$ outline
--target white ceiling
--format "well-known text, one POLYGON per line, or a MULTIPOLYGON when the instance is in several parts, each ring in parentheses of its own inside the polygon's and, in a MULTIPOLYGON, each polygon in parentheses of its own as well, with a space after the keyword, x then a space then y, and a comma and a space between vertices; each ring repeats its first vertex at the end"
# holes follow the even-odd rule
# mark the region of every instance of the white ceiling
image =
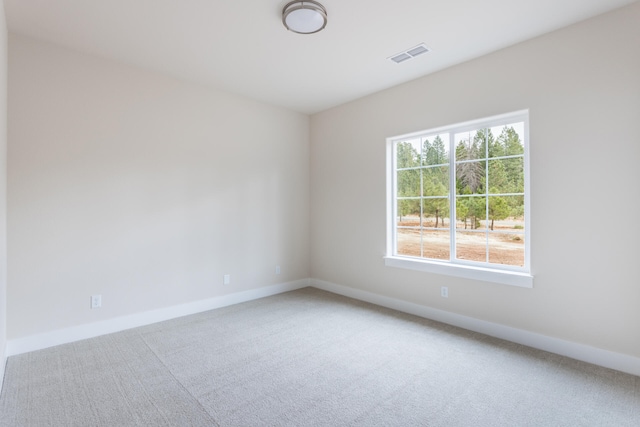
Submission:
POLYGON ((25 35, 222 89, 305 113, 313 113, 422 76, 631 3, 636 0, 321 0, 328 13, 328 26, 318 34, 304 35, 288 32, 281 23, 281 10, 289 0, 4 0, 9 31, 25 35), (423 42, 430 48, 431 52, 400 64, 392 63, 386 58, 423 42))

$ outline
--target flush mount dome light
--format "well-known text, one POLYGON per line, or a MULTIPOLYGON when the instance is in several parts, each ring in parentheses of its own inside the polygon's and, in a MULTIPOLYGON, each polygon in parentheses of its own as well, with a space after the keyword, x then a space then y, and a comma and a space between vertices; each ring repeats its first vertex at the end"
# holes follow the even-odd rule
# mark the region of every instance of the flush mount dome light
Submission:
POLYGON ((283 8, 282 17, 283 23, 288 30, 302 34, 310 34, 315 33, 323 29, 327 23, 327 15, 326 10, 318 1, 293 1, 289 3, 283 8))

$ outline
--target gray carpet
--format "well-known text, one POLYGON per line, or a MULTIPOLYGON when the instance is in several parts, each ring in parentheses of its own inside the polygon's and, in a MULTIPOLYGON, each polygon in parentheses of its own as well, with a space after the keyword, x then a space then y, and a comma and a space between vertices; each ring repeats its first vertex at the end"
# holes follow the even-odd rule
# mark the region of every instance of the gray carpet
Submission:
POLYGON ((0 426, 453 426, 640 426, 640 378, 327 293, 313 288, 305 289, 144 327, 9 358, 0 403, 0 426))

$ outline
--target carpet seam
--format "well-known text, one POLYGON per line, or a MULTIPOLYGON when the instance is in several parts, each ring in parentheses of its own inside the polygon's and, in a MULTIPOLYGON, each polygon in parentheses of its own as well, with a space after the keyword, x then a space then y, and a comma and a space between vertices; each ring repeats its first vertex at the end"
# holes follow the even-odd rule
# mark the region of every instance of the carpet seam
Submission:
POLYGON ((188 388, 176 377, 171 369, 165 361, 160 356, 149 344, 144 335, 144 334, 138 332, 138 335, 141 339, 144 344, 162 365, 165 369, 171 376, 178 385, 195 401, 206 414, 208 414, 212 421, 216 427, 221 427, 221 424, 215 418, 207 409, 196 396, 194 396, 188 388))

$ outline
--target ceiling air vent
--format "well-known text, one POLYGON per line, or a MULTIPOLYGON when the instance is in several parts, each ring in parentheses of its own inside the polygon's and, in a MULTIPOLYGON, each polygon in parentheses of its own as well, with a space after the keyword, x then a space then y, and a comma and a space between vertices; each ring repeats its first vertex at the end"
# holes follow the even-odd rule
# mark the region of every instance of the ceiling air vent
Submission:
POLYGON ((397 63, 400 63, 407 60, 413 58, 408 54, 406 53, 402 53, 389 58, 393 61, 397 63))
POLYGON ((397 54, 387 58, 396 63, 400 63, 430 51, 423 43, 419 45, 397 54))

